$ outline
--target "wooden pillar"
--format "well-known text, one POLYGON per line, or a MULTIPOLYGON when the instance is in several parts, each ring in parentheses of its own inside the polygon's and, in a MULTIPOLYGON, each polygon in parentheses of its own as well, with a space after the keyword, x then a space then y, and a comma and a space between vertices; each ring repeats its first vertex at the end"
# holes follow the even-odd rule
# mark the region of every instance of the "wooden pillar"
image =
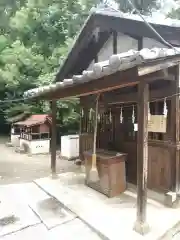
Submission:
POLYGON ((180 194, 179 193, 180 187, 179 183, 180 179, 180 158, 179 144, 180 138, 180 118, 180 101, 179 95, 180 81, 180 63, 176 68, 176 96, 175 103, 176 121, 175 126, 176 130, 175 133, 176 151, 175 157, 176 159, 176 183, 175 187, 176 191, 176 195, 180 194))
POLYGON ((141 37, 139 38, 138 39, 138 51, 140 51, 143 47, 143 38, 141 37))
POLYGON ((97 63, 98 63, 98 54, 96 54, 94 58, 94 62, 97 63))
POLYGON ((172 143, 175 147, 171 150, 173 151, 172 156, 172 191, 177 193, 175 194, 178 194, 179 190, 179 170, 180 166, 179 157, 179 149, 178 149, 180 138, 180 128, 179 123, 180 125, 179 116, 179 112, 180 114, 179 107, 180 107, 179 100, 179 96, 180 76, 180 65, 179 65, 175 67, 174 72, 175 70, 175 75, 176 77, 174 82, 172 82, 173 86, 172 87, 173 92, 172 90, 174 96, 171 99, 171 135, 172 143))
POLYGON ((147 196, 147 186, 148 164, 148 111, 149 89, 149 85, 143 81, 141 81, 138 87, 138 129, 137 150, 137 216, 134 228, 134 230, 143 235, 149 232, 149 227, 146 221, 147 196))
POLYGON ((113 31, 113 54, 117 54, 117 38, 118 36, 116 31, 113 31))
POLYGON ((80 125, 79 134, 79 157, 82 162, 83 159, 83 155, 82 142, 83 138, 82 140, 83 129, 84 125, 83 127, 83 120, 84 118, 82 113, 84 113, 83 99, 84 98, 80 97, 80 122, 79 127, 80 125))
POLYGON ((56 116, 57 110, 56 101, 54 100, 52 100, 51 105, 52 117, 52 121, 51 138, 51 171, 52 175, 55 175, 56 173, 56 142, 57 138, 56 125, 56 116))

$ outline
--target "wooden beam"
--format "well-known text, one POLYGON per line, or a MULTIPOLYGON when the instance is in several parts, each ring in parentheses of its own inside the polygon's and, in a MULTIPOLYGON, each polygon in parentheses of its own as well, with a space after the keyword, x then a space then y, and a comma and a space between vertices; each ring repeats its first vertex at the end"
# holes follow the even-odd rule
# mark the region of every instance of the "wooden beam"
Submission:
POLYGON ((109 76, 102 77, 102 78, 87 82, 81 84, 73 85, 71 88, 70 86, 66 88, 56 90, 48 95, 47 98, 50 99, 55 99, 64 98, 72 96, 84 96, 92 94, 96 94, 102 92, 106 92, 111 91, 115 89, 122 88, 128 86, 136 85, 138 83, 137 74, 137 68, 135 67, 130 70, 123 70, 125 71, 115 73, 109 76))
POLYGON ((98 61, 98 53, 100 52, 96 52, 94 59, 94 62, 97 63, 98 61))
POLYGON ((57 110, 56 101, 54 100, 52 100, 51 105, 52 117, 52 121, 51 138, 51 171, 52 175, 55 175, 56 173, 56 142, 57 138, 56 125, 56 116, 57 110))
MULTIPOLYGON (((115 94, 111 96, 110 95, 106 97, 105 96, 105 100, 109 105, 114 104, 130 102, 138 102, 138 93, 134 92, 133 93, 125 94, 115 95, 115 94)), ((171 89, 165 88, 161 89, 159 89, 151 91, 149 95, 149 101, 152 101, 156 99, 159 99, 170 96, 171 94, 171 89)))
POLYGON ((102 78, 94 80, 80 84, 74 85, 71 88, 70 86, 66 88, 62 89, 54 90, 53 92, 49 93, 48 99, 55 99, 64 98, 72 96, 86 96, 92 94, 96 94, 102 92, 106 92, 111 91, 116 89, 135 85, 139 83, 142 80, 151 82, 152 81, 163 79, 166 77, 167 79, 171 77, 170 76, 166 76, 163 71, 157 71, 153 73, 150 73, 147 77, 145 76, 141 76, 138 80, 137 75, 137 69, 135 66, 134 68, 120 72, 117 72, 111 75, 102 77, 102 78))
POLYGON ((149 74, 155 72, 165 69, 175 66, 179 64, 180 60, 179 56, 175 58, 174 56, 171 60, 171 58, 164 59, 164 61, 160 60, 159 64, 157 60, 157 62, 155 65, 154 62, 153 62, 149 64, 145 64, 143 67, 143 65, 138 67, 138 76, 141 76, 149 74))
POLYGON ((138 51, 140 51, 143 47, 143 37, 139 37, 138 40, 138 51))
POLYGON ((113 54, 117 54, 117 32, 115 31, 113 31, 113 54))
POLYGON ((169 74, 167 70, 168 69, 163 69, 165 70, 161 70, 154 73, 152 73, 145 77, 144 80, 145 81, 150 83, 151 82, 159 80, 173 81, 175 80, 175 76, 173 74, 169 74))
POLYGON ((96 54, 94 60, 95 63, 99 62, 98 61, 98 54, 96 54))
MULTIPOLYGON (((126 94, 124 93, 113 91, 115 92, 108 92, 103 94, 103 100, 105 104, 113 105, 114 104, 128 103, 133 103, 138 102, 138 93, 136 92, 130 92, 126 94)), ((149 101, 155 100, 156 99, 160 99, 172 95, 172 90, 168 87, 164 88, 163 88, 152 90, 149 93, 149 101)), ((95 95, 88 95, 90 96, 86 96, 82 97, 82 104, 85 106, 93 106, 95 95)))
POLYGON ((141 81, 138 87, 138 129, 137 150, 137 215, 136 222, 134 228, 134 230, 143 235, 149 232, 149 226, 146 221, 147 196, 147 186, 148 164, 148 110, 149 92, 149 88, 148 84, 142 81, 141 81))

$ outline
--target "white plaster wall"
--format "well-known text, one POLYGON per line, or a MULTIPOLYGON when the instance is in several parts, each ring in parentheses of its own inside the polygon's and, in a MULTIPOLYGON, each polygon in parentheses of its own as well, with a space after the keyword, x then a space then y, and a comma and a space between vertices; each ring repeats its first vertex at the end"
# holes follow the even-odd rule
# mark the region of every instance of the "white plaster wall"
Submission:
MULTIPOLYGON (((120 33, 118 34, 117 45, 117 53, 120 53, 125 52, 131 49, 137 50, 137 41, 134 39, 126 35, 120 33)), ((98 62, 108 60, 113 54, 113 37, 111 36, 101 49, 98 54, 98 62)), ((94 63, 94 61, 92 61, 88 68, 88 70, 91 70, 94 63)))
POLYGON ((11 141, 12 145, 16 147, 20 146, 20 138, 19 140, 20 136, 21 135, 17 135, 11 134, 11 141))
POLYGON ((45 153, 49 153, 50 147, 50 139, 42 140, 37 140, 29 141, 24 139, 20 139, 20 147, 23 147, 23 144, 27 144, 29 148, 29 152, 32 154, 38 154, 45 153))
POLYGON ((95 64, 94 59, 90 64, 88 68, 86 69, 88 70, 92 70, 92 66, 94 65, 94 62, 95 64))
MULTIPOLYGON (((131 49, 136 50, 138 50, 138 41, 128 36, 121 33, 118 34, 117 45, 117 53, 120 53, 125 52, 131 49)), ((112 36, 111 36, 101 49, 98 54, 98 62, 108 60, 113 54, 113 40, 112 36)), ((153 39, 147 38, 143 38, 143 48, 147 48, 162 47, 166 47, 163 44, 153 39)), ((94 63, 94 61, 92 61, 88 68, 88 70, 91 70, 94 63)))
POLYGON ((120 33, 118 34, 117 45, 117 53, 127 52, 127 51, 131 49, 136 50, 138 50, 138 44, 137 40, 134 39, 126 35, 120 33))
POLYGON ((61 139, 61 156, 67 158, 67 159, 71 159, 79 157, 79 135, 69 135, 67 136, 62 136, 61 139))
POLYGON ((166 46, 159 42, 153 39, 147 38, 143 38, 143 48, 152 48, 157 47, 162 48, 166 48, 166 46))
POLYGON ((111 36, 101 49, 99 53, 98 54, 98 59, 99 63, 100 61, 104 61, 109 59, 113 52, 113 40, 112 36, 111 36))

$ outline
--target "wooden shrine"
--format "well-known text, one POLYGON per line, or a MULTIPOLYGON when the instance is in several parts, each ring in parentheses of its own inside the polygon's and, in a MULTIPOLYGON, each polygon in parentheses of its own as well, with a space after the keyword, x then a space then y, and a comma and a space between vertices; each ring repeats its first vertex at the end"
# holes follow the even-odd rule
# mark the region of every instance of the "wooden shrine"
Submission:
MULTIPOLYGON (((153 89, 151 93, 152 99, 153 101, 149 103, 149 109, 150 113, 147 127, 148 133, 148 188, 156 191, 165 193, 172 190, 174 182, 173 166, 174 166, 172 159, 173 159, 172 151, 174 151, 175 145, 173 144, 175 113, 172 109, 173 107, 173 103, 172 98, 157 100, 170 94, 170 86, 175 82, 173 81, 166 82, 158 81, 149 84, 153 89), (161 85, 165 85, 162 88, 161 85)), ((129 94, 121 94, 121 90, 115 90, 110 93, 106 93, 102 94, 102 100, 105 104, 106 108, 104 112, 99 114, 97 142, 97 148, 110 150, 120 152, 127 153, 126 170, 127 181, 136 185, 137 179, 137 153, 138 131, 139 127, 137 116, 138 105, 137 100, 137 87, 129 87, 129 94)), ((84 161, 83 152, 92 148, 93 142, 93 130, 94 120, 92 116, 92 110, 93 96, 89 96, 85 97, 81 97, 81 104, 83 111, 81 119, 80 151, 81 159, 84 161)))
MULTIPOLYGON (((27 91, 25 97, 51 101, 52 114, 51 169, 53 176, 56 172, 56 100, 75 96, 80 98, 81 115, 80 122, 80 159, 84 162, 84 153, 90 152, 94 156, 101 158, 103 153, 99 154, 99 149, 106 151, 126 154, 125 166, 126 181, 137 186, 137 216, 134 229, 143 235, 149 231, 146 217, 147 197, 147 189, 162 193, 166 196, 171 191, 175 197, 172 201, 172 205, 179 202, 179 185, 180 177, 179 172, 180 168, 179 159, 180 134, 179 129, 179 93, 180 71, 180 48, 174 48, 180 46, 179 37, 179 27, 153 23, 155 30, 175 47, 170 50, 162 44, 162 40, 149 29, 144 22, 136 18, 125 16, 113 11, 96 11, 89 17, 73 47, 57 75, 55 84, 27 91), (98 115, 96 109, 96 101, 99 95, 99 102, 98 115), (109 40, 109 48, 105 44, 109 40), (98 149, 95 155, 94 148, 98 149), (102 58, 105 54, 106 59, 102 58), (97 124, 97 132, 95 129, 97 124)), ((93 167, 98 168, 98 163, 92 157, 91 171, 93 167)), ((109 173, 112 168, 107 164, 109 168, 109 173)), ((110 186, 109 182, 106 186, 110 186)))

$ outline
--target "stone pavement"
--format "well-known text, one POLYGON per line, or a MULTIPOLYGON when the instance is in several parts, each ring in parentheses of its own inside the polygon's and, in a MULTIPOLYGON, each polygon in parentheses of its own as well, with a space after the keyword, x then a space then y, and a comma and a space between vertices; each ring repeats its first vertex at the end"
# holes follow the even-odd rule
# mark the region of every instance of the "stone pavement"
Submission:
POLYGON ((58 239, 67 240, 98 240, 100 239, 96 234, 92 233, 92 230, 84 224, 81 220, 77 219, 74 220, 60 226, 54 228, 48 231, 46 227, 42 224, 39 224, 22 230, 9 235, 4 236, 2 239, 5 240, 37 240, 41 239, 46 240, 60 240, 58 239))
POLYGON ((35 184, 33 183, 25 183, 23 184, 18 184, 4 185, 0 186, 0 195, 1 199, 0 208, 1 215, 0 216, 0 238, 3 240, 30 240, 35 239, 51 240, 57 240, 61 239, 66 240, 79 240, 83 239, 98 240, 102 239, 95 233, 83 222, 73 213, 68 209, 63 206, 60 202, 53 198, 48 195, 35 184))
POLYGON ((0 186, 0 196, 1 200, 0 207, 0 239, 5 240, 30 240, 32 239, 57 240, 61 239, 66 240, 97 240, 108 239, 113 240, 122 239, 153 240, 160 239, 165 232, 170 229, 169 234, 162 240, 180 240, 180 234, 176 234, 179 230, 179 225, 177 224, 176 229, 172 227, 179 221, 180 211, 177 209, 169 209, 152 200, 148 199, 148 223, 150 223, 151 231, 149 234, 143 237, 132 230, 135 219, 136 211, 136 197, 131 192, 127 191, 119 197, 109 199, 84 185, 84 173, 79 173, 69 172, 60 174, 57 179, 47 178, 38 179, 33 183, 13 184, 0 186))
POLYGON ((165 207, 164 205, 148 198, 147 213, 147 220, 150 226, 151 231, 146 235, 142 236, 134 231, 133 228, 136 217, 136 194, 128 190, 124 193, 117 197, 110 199, 99 193, 84 185, 84 174, 71 172, 59 174, 57 179, 45 178, 39 179, 35 181, 37 185, 61 202, 64 205, 73 212, 82 220, 97 232, 101 236, 106 239, 113 240, 121 239, 146 240, 157 240, 162 239, 168 240, 173 239, 173 237, 180 228, 180 209, 173 209, 165 207))

